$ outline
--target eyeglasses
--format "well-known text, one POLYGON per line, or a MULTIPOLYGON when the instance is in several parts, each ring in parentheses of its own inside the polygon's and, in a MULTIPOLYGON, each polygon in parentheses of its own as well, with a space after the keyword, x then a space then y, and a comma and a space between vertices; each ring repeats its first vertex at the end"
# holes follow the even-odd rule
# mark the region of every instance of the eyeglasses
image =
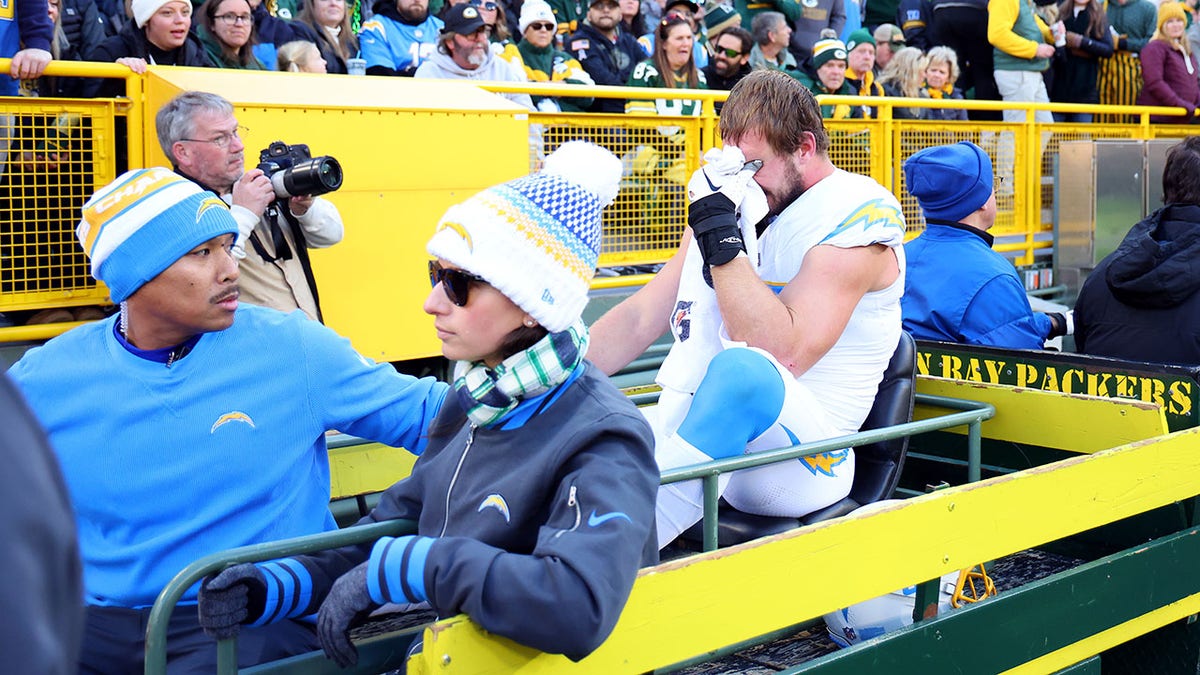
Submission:
POLYGON ((528 29, 538 30, 551 31, 555 29, 555 24, 549 23, 543 23, 539 22, 529 24, 528 29))
POLYGON ((715 47, 716 54, 720 55, 721 54, 728 58, 733 59, 739 58, 744 53, 739 49, 725 48, 719 47, 715 47))
POLYGON ((229 13, 215 16, 214 19, 222 22, 227 25, 249 24, 253 24, 253 17, 248 14, 238 14, 229 13))
POLYGON ((488 11, 497 11, 498 7, 498 3, 488 0, 469 0, 469 5, 478 8, 488 11))
POLYGON ((467 304, 471 282, 488 283, 483 278, 460 269, 450 269, 442 267, 438 261, 429 261, 429 274, 431 287, 436 287, 440 282, 449 300, 456 306, 463 307, 467 304))
POLYGON ((249 133, 249 129, 240 125, 231 131, 222 133, 217 137, 210 139, 200 139, 182 138, 178 141, 188 142, 210 143, 222 149, 228 148, 234 138, 241 138, 243 134, 249 133))

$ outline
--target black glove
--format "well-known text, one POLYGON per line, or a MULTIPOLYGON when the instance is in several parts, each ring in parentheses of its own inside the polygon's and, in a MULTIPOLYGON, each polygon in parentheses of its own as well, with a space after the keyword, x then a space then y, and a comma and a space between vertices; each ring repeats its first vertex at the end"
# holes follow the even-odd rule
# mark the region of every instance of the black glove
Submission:
POLYGON ((692 229, 705 263, 712 266, 719 266, 729 262, 746 249, 737 223, 736 206, 727 196, 718 191, 691 203, 689 207, 689 225, 692 229))
POLYGON ((207 578, 200 586, 198 610, 200 624, 206 634, 218 640, 236 636, 240 630, 240 626, 258 619, 261 615, 265 604, 266 586, 264 575, 255 564, 243 563, 228 568, 214 577, 207 578))
POLYGON ((349 570, 335 582, 320 608, 317 627, 319 640, 327 656, 343 668, 356 664, 358 659, 357 650, 349 638, 349 630, 374 609, 379 606, 370 598, 367 586, 367 569, 370 562, 365 562, 349 570))
POLYGON ((1051 330, 1048 336, 1048 339, 1066 335, 1072 335, 1074 331, 1073 312, 1068 311, 1066 314, 1057 312, 1047 313, 1051 321, 1051 330))

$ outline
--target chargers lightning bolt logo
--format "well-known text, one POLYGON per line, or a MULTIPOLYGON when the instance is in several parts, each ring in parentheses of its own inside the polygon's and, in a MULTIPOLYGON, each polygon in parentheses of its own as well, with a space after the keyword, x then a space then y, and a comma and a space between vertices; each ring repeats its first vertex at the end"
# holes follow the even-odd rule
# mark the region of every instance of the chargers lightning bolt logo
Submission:
POLYGON ((503 516, 506 523, 510 523, 510 514, 508 506, 502 495, 494 493, 487 496, 480 504, 477 509, 477 513, 481 512, 488 508, 492 508, 496 510, 503 516))
MULTIPOLYGON (((801 464, 814 475, 823 475, 829 477, 835 477, 834 468, 847 460, 849 449, 843 449, 799 458, 801 464)), ((785 426, 780 425, 793 445, 797 445, 801 443, 797 436, 785 426)))
POLYGON ((217 429, 226 424, 232 422, 238 422, 246 424, 255 429, 255 424, 250 416, 240 411, 232 411, 222 415, 215 421, 210 429, 210 434, 214 433, 217 429))

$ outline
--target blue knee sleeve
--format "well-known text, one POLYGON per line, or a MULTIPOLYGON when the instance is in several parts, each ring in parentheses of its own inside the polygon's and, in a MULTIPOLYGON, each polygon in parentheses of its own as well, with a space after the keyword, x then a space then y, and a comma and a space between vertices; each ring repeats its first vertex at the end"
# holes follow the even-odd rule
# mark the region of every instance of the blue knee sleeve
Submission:
POLYGON ((723 351, 713 358, 694 396, 688 412, 677 432, 682 439, 713 458, 724 458, 742 454, 747 444, 776 422, 782 410, 785 393, 784 384, 777 369, 766 357, 749 349, 735 348, 723 351))

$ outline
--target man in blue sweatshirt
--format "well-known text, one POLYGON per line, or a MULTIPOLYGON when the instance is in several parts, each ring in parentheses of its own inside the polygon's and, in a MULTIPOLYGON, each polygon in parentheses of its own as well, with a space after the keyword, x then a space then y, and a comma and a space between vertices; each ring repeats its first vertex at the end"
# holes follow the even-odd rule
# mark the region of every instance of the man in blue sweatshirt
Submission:
MULTIPOLYGON (((347 340, 300 314, 238 304, 238 267, 231 253, 238 226, 220 198, 165 168, 129 171, 87 201, 77 233, 90 262, 93 276, 106 284, 122 311, 110 319, 79 327, 26 354, 9 372, 44 425, 57 454, 75 507, 83 561, 87 618, 80 672, 133 672, 141 669, 146 619, 157 594, 176 573, 200 557, 226 549, 335 529, 328 507, 330 478, 324 433, 333 429, 421 452, 424 430, 439 410, 447 387, 430 379, 417 380, 357 355, 347 340)), ((171 672, 214 672, 216 647, 199 627, 194 606, 184 606, 170 619, 169 647, 171 672)), ((311 625, 290 621, 244 633, 238 647, 241 666, 314 649, 317 645, 311 625)), ((195 604, 194 588, 183 599, 195 604)))
POLYGON ((954 144, 927 148, 912 155, 904 164, 907 188, 918 201, 926 219, 926 231, 904 246, 908 266, 902 305, 903 326, 914 338, 1022 349, 1041 349, 1047 339, 1072 333, 1071 313, 1034 313, 1012 263, 991 248, 994 238, 987 232, 997 219, 992 161, 980 147, 967 141, 954 144))

